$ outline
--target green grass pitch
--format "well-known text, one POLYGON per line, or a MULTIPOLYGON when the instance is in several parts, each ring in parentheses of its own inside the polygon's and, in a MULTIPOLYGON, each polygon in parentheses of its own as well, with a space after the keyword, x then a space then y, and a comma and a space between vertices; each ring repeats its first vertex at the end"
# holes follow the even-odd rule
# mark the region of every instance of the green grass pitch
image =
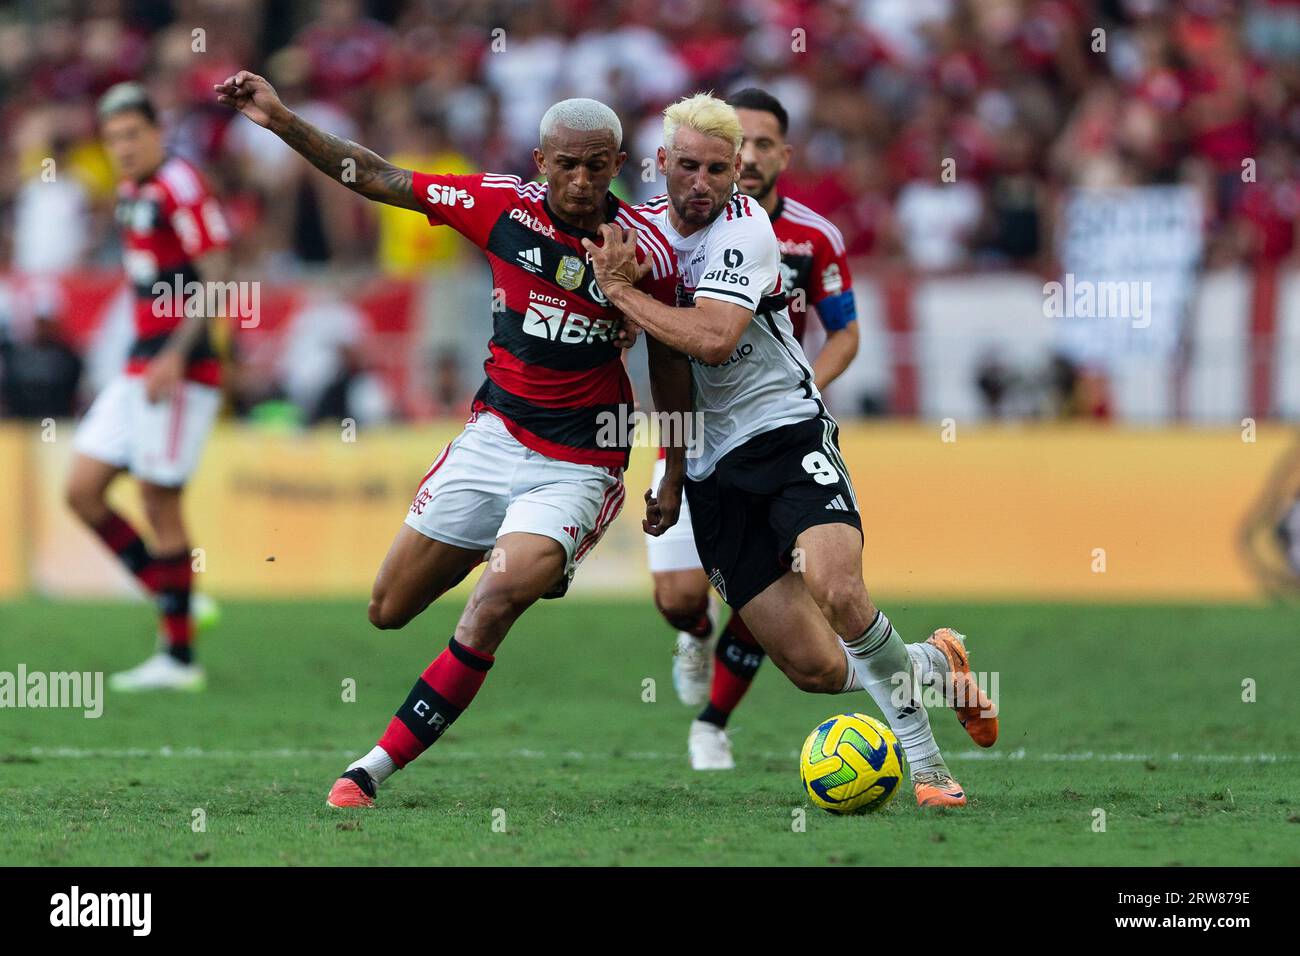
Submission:
MULTIPOLYGON (((535 607, 517 625, 473 707, 431 751, 381 790, 378 810, 345 813, 325 808, 324 795, 349 758, 369 749, 418 673, 445 644, 461 606, 455 600, 434 607, 404 631, 379 633, 367 626, 362 602, 225 603, 223 623, 202 642, 210 689, 195 696, 109 696, 99 720, 62 710, 0 709, 0 864, 149 865, 855 864, 1300 865, 1300 666, 1294 608, 882 604, 909 640, 947 623, 969 634, 976 670, 998 671, 1003 735, 993 751, 977 751, 947 712, 931 711, 939 740, 973 802, 962 811, 920 812, 907 788, 879 815, 838 818, 815 809, 803 798, 794 757, 816 722, 842 710, 875 711, 866 695, 815 697, 797 692, 769 662, 733 721, 736 772, 692 773, 685 760, 685 733, 692 713, 677 702, 670 681, 671 633, 647 603, 593 603, 571 598, 535 607), (1245 679, 1256 681, 1257 701, 1242 702, 1245 679), (356 702, 343 701, 346 679, 356 681, 356 702), (654 703, 643 700, 647 677, 656 681, 654 703)), ((26 602, 0 604, 0 670, 114 670, 136 663, 149 650, 152 621, 145 605, 26 602)))

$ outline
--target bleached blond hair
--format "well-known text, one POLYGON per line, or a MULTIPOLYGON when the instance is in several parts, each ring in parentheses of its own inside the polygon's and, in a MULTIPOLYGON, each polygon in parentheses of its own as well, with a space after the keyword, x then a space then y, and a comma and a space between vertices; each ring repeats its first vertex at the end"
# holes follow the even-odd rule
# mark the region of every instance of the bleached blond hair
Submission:
POLYGON ((744 138, 743 129, 735 109, 723 100, 715 97, 710 93, 697 93, 673 104, 664 110, 664 144, 668 149, 673 146, 677 130, 682 127, 688 127, 702 134, 728 140, 732 143, 733 151, 738 151, 744 138))

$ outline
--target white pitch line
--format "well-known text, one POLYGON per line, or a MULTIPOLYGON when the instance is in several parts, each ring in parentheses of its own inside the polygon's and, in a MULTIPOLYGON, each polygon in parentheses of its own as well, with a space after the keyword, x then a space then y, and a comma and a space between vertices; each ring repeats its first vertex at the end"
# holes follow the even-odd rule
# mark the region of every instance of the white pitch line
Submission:
MULTIPOLYGON (((137 759, 141 758, 241 760, 349 759, 358 752, 350 750, 281 748, 256 750, 208 749, 196 747, 119 748, 37 747, 15 753, 20 756, 41 759, 137 759)), ((969 750, 952 752, 945 756, 951 760, 1025 762, 1106 762, 1129 763, 1135 762, 1269 764, 1300 761, 1300 754, 1276 753, 1170 753, 1166 754, 1082 751, 1065 753, 1033 752, 1020 748, 1014 750, 969 750)), ((437 760, 475 760, 510 758, 544 761, 615 761, 621 759, 658 762, 682 761, 686 752, 634 751, 611 753, 518 749, 501 754, 462 750, 455 747, 443 747, 435 751, 437 760)), ((798 751, 786 752, 767 751, 743 755, 756 760, 795 760, 798 751)), ((0 751, 0 763, 5 759, 0 751)))

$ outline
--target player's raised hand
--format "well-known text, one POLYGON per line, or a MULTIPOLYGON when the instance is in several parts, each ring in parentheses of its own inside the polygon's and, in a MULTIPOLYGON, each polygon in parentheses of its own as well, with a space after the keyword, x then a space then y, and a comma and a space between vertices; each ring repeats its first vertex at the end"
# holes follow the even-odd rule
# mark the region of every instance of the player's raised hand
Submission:
POLYGON ((600 226, 601 245, 597 245, 589 239, 582 240, 595 269, 597 282, 608 296, 612 287, 621 284, 634 285, 650 272, 650 262, 637 261, 637 234, 635 229, 626 230, 607 223, 600 226))
POLYGON ((646 517, 643 521, 643 531, 650 536, 661 536, 677 523, 680 512, 682 489, 680 483, 669 481, 666 477, 660 484, 657 498, 649 488, 645 491, 646 517))
POLYGON ((248 71, 241 71, 222 82, 214 85, 218 103, 234 108, 259 126, 270 128, 273 122, 289 113, 270 83, 264 78, 248 71))

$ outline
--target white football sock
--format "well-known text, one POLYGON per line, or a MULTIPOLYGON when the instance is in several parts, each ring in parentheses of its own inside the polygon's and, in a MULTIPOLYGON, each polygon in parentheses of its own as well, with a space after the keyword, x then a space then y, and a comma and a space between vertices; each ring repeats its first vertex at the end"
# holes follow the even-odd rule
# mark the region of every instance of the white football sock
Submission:
POLYGON ((839 693, 846 693, 864 690, 863 685, 855 667, 853 659, 847 646, 841 638, 840 643, 846 658, 846 668, 847 672, 846 681, 844 686, 839 693))
POLYGON ((928 716, 917 691, 915 675, 907 648, 883 612, 879 611, 872 625, 856 639, 845 643, 849 658, 861 682, 880 708, 906 754, 910 774, 932 770, 947 770, 929 725, 928 716), (896 701, 896 694, 901 695, 902 701, 896 701))
POLYGON ((937 647, 927 642, 906 644, 906 648, 919 682, 924 686, 930 687, 942 681, 949 671, 948 660, 937 647))
MULTIPOLYGON (((939 649, 927 643, 922 642, 905 645, 918 679, 923 686, 930 686, 939 681, 947 674, 948 668, 947 660, 939 649)), ((840 643, 845 654, 848 667, 848 674, 845 685, 839 693, 846 693, 864 690, 863 685, 855 668, 848 647, 841 638, 840 643)))
POLYGON ((392 759, 382 747, 376 745, 368 754, 348 766, 347 770, 361 768, 367 771, 377 785, 381 783, 395 772, 398 768, 392 759))

